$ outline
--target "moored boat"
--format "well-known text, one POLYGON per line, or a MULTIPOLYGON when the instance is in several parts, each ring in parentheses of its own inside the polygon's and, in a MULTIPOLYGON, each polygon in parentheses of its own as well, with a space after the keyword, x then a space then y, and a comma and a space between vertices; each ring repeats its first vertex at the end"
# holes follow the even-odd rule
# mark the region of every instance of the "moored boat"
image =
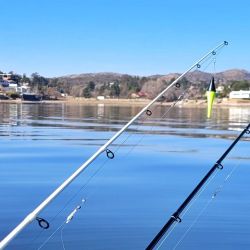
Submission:
POLYGON ((22 98, 24 99, 22 100, 29 101, 40 101, 42 100, 42 96, 38 94, 30 93, 23 93, 22 98))

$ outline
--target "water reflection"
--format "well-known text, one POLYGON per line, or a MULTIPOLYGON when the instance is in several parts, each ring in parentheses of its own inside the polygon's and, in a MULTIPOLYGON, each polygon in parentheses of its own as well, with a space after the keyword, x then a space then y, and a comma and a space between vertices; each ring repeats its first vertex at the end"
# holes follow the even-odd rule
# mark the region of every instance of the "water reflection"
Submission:
MULTIPOLYGON (((166 117, 162 117, 169 107, 160 105, 152 107, 152 116, 143 116, 109 148, 115 153, 115 158, 109 161, 104 153, 58 197, 41 215, 51 223, 52 228, 57 228, 82 198, 89 197, 85 206, 66 230, 65 236, 66 249, 144 249, 166 220, 194 187, 194 183, 197 183, 220 156, 238 133, 236 129, 242 129, 249 120, 249 111, 245 108, 238 108, 231 112, 232 107, 215 108, 212 120, 206 119, 206 108, 188 107, 174 107, 166 117), (54 216, 64 207, 69 199, 71 204, 53 221, 54 216), (89 184, 72 201, 72 197, 85 183, 89 184), (99 173, 89 183, 88 181, 95 173, 99 173), (99 172, 99 167, 105 165, 104 169, 99 172)), ((134 106, 74 105, 63 103, 55 104, 0 104, 0 126, 1 190, 1 218, 0 239, 17 224, 79 166, 87 159, 132 117, 140 111, 142 107, 134 106)), ((206 250, 224 248, 218 243, 236 239, 231 243, 232 249, 236 249, 242 240, 247 240, 248 247, 244 249, 249 249, 250 241, 245 235, 250 233, 248 212, 249 188, 249 141, 241 141, 226 161, 224 170, 217 175, 226 177, 234 163, 241 166, 241 168, 215 209, 210 208, 210 219, 199 224, 200 235, 193 234, 185 243, 182 249, 199 249, 202 244, 206 250), (207 238, 212 238, 212 245, 205 245, 207 238), (232 225, 223 224, 227 219, 232 225), (233 234, 221 234, 230 230, 233 234), (242 202, 240 206, 233 201, 242 202), (247 225, 242 227, 241 220, 247 225), (222 213, 218 219, 218 211, 222 213), (236 238, 235 233, 239 234, 236 238)), ((24 232, 15 239, 11 249, 36 249, 52 232, 46 231, 33 246, 30 241, 42 232, 36 223, 32 223, 24 232)), ((59 232, 44 249, 62 249, 59 232)), ((211 187, 204 199, 222 182, 209 183, 211 187)), ((195 218, 199 211, 192 207, 190 216, 195 218)), ((178 230, 183 233, 183 225, 178 225, 178 230)), ((175 245, 179 238, 174 235, 173 241, 175 245)), ((186 218, 183 223, 191 222, 186 218)))
MULTIPOLYGON (((142 107, 134 106, 108 106, 103 104, 93 105, 74 105, 66 103, 44 104, 6 104, 0 103, 0 126, 21 126, 42 127, 65 128, 83 129, 99 131, 109 131, 114 132, 120 129, 128 121, 141 110, 142 107)), ((206 119, 206 109, 197 107, 175 107, 170 110, 166 116, 162 117, 170 107, 163 105, 157 105, 152 108, 153 115, 149 117, 145 115, 140 118, 137 122, 130 127, 128 131, 132 132, 158 134, 167 134, 196 137, 206 137, 221 136, 222 139, 235 133, 228 131, 241 130, 250 119, 250 109, 247 107, 231 107, 215 108, 212 120, 206 119)), ((17 136, 17 131, 9 129, 8 134, 13 132, 17 136)), ((0 135, 4 135, 3 129, 0 135)))

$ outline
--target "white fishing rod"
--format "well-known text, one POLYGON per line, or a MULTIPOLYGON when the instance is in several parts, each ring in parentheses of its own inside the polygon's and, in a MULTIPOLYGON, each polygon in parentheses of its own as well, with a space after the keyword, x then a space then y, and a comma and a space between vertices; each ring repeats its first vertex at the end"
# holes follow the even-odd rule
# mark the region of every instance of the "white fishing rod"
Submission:
POLYGON ((229 43, 226 40, 217 46, 206 54, 175 80, 142 109, 139 113, 135 116, 123 127, 110 139, 102 146, 84 163, 67 179, 51 194, 36 208, 28 215, 24 218, 22 222, 15 227, 0 243, 0 249, 4 249, 23 229, 33 221, 37 219, 39 226, 45 229, 49 228, 49 223, 44 219, 38 217, 39 213, 46 207, 76 178, 80 174, 101 154, 106 151, 107 157, 111 159, 115 157, 112 151, 107 148, 136 120, 145 112, 149 117, 153 112, 148 108, 153 104, 167 92, 170 88, 176 84, 176 87, 180 86, 180 83, 178 83, 183 77, 195 67, 200 68, 202 62, 207 58, 212 55, 216 55, 217 51, 221 49, 229 43))

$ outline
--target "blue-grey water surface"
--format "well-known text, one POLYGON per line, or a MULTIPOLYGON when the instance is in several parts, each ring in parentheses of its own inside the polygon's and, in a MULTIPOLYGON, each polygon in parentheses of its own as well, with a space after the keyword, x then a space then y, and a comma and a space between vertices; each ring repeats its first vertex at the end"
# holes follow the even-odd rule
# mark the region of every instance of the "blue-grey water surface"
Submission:
MULTIPOLYGON (((42 230, 34 220, 6 249, 68 249, 144 249, 154 237, 171 215, 242 130, 250 122, 250 107, 227 107, 214 109, 212 118, 207 120, 205 108, 174 107, 164 116, 169 107, 160 105, 153 108, 152 116, 144 116, 108 148, 115 153, 114 159, 107 159, 105 152, 99 157, 57 198, 38 216, 50 222, 50 229, 42 230), (81 203, 81 208, 75 215, 71 222, 67 224, 63 223, 69 214, 81 203)), ((0 235, 1 239, 38 205, 69 176, 138 112, 142 107, 64 104, 6 104, 0 103, 0 196, 0 235)), ((171 233, 166 235, 157 247, 161 249, 201 249, 206 250, 215 249, 250 249, 250 171, 249 136, 246 135, 223 162, 224 170, 218 170, 202 193, 182 215, 182 223, 176 224, 171 233)))

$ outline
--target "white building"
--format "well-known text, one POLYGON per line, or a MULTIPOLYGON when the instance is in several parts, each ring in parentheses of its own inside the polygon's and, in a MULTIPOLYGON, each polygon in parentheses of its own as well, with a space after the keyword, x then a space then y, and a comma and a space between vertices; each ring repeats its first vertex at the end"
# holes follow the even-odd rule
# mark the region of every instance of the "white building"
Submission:
POLYGON ((221 93, 224 91, 224 86, 223 85, 219 85, 216 89, 216 92, 221 93))
POLYGON ((7 91, 15 92, 16 94, 18 86, 16 83, 10 82, 8 87, 5 88, 6 92, 7 91))
POLYGON ((104 100, 106 98, 103 96, 97 96, 96 99, 99 100, 104 100))
POLYGON ((241 90, 239 91, 234 91, 230 92, 229 97, 231 99, 250 99, 250 90, 241 90))
POLYGON ((17 91, 19 94, 28 93, 30 92, 30 87, 28 86, 19 86, 21 87, 17 87, 17 91))

